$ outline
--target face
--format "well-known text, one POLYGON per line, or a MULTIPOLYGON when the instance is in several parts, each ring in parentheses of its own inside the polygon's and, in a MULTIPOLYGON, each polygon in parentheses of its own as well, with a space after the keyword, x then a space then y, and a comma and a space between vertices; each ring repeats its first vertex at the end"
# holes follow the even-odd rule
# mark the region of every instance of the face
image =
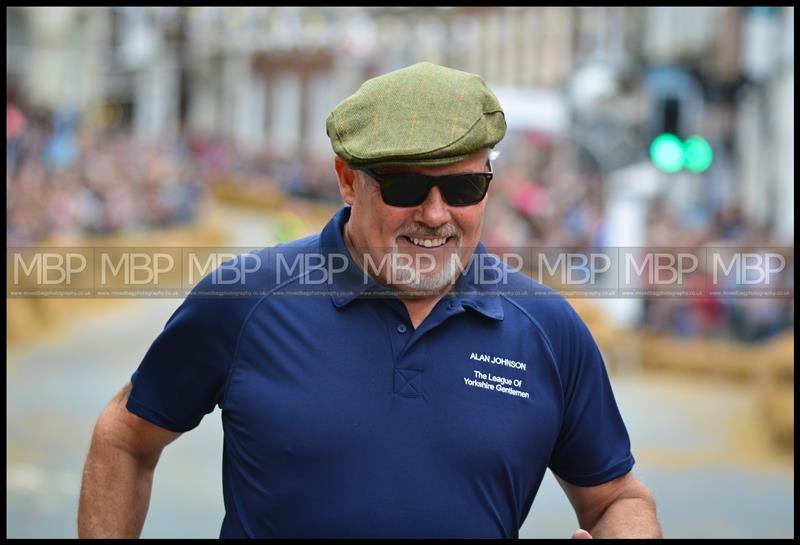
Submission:
MULTIPOLYGON (((351 217, 345 227, 345 238, 348 248, 361 267, 377 280, 392 286, 409 297, 430 297, 441 294, 451 286, 468 263, 479 241, 487 198, 472 206, 451 206, 444 199, 438 187, 432 187, 423 204, 407 208, 390 206, 383 202, 378 184, 364 172, 351 170, 338 156, 335 161, 340 191, 345 202, 351 206, 351 217)), ((380 173, 399 172, 416 173, 435 176, 468 172, 485 172, 488 150, 480 150, 463 161, 442 167, 384 167, 374 169, 380 173)))

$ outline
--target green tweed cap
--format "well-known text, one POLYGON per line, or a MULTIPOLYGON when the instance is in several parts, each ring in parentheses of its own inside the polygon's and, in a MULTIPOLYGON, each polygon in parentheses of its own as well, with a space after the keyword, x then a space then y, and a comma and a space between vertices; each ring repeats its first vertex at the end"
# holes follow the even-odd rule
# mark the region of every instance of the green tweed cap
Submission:
POLYGON ((450 164, 463 160, 479 149, 493 147, 505 136, 506 126, 504 114, 498 100, 480 76, 426 62, 422 62, 368 80, 362 84, 358 91, 338 104, 329 115, 326 122, 327 132, 335 153, 353 168, 375 167, 382 165, 409 165, 438 166, 450 164))

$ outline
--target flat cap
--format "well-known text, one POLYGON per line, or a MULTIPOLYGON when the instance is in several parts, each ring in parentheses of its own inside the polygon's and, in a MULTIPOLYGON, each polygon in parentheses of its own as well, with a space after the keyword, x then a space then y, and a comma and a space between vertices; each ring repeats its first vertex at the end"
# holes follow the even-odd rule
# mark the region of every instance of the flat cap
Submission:
POLYGON ((411 165, 438 166, 450 164, 463 160, 479 149, 493 147, 505 136, 506 126, 504 114, 499 102, 480 76, 426 62, 422 62, 368 80, 362 84, 358 91, 338 104, 329 115, 326 122, 327 132, 335 153, 354 168, 374 167, 381 165, 411 165))

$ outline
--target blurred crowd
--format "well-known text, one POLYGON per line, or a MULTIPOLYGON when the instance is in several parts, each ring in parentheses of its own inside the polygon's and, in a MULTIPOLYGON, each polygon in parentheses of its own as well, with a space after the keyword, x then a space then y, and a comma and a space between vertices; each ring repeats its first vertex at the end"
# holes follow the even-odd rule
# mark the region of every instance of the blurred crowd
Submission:
MULTIPOLYGON (((607 246, 605 234, 607 220, 604 208, 604 179, 595 162, 587 159, 577 147, 540 135, 528 135, 524 156, 504 157, 488 203, 484 242, 496 247, 558 248, 568 252, 588 252, 607 246)), ((710 294, 712 269, 704 260, 683 286, 688 290, 702 290, 706 295, 679 297, 648 296, 644 298, 644 318, 641 327, 652 332, 683 337, 732 337, 744 342, 756 342, 768 339, 793 325, 793 299, 786 297, 724 297, 710 294)), ((644 246, 663 250, 671 248, 707 257, 707 249, 734 248, 746 252, 765 252, 775 245, 766 226, 749 221, 735 200, 719 207, 710 201, 676 203, 662 197, 653 200, 648 211, 644 246)), ((782 253, 788 253, 787 266, 766 288, 793 290, 793 254, 790 248, 781 248, 782 253)), ((532 263, 531 271, 538 275, 537 263, 532 263)), ((737 287, 728 283, 718 287, 728 289, 737 287)), ((736 277, 732 275, 725 278, 729 283, 736 277)))
POLYGON ((7 242, 10 246, 40 244, 57 236, 59 239, 140 231, 191 221, 197 214, 203 191, 202 181, 198 175, 197 162, 191 159, 188 145, 179 139, 138 139, 128 131, 112 130, 96 132, 81 132, 79 118, 68 111, 52 112, 40 109, 26 109, 7 102, 7 242))
POLYGON ((531 135, 527 140, 529 144, 524 157, 500 154, 496 162, 496 175, 490 191, 491 199, 488 203, 484 240, 488 245, 502 247, 553 247, 579 249, 602 245, 603 183, 602 175, 597 170, 582 168, 581 161, 572 154, 572 150, 544 136, 531 135))
MULTIPOLYGON (((652 331, 686 337, 699 336, 731 336, 741 341, 754 342, 766 340, 793 326, 793 297, 725 297, 706 293, 706 295, 681 298, 645 298, 645 324, 652 331)), ((766 227, 747 220, 737 202, 715 210, 672 210, 661 201, 657 201, 652 205, 647 235, 647 245, 654 247, 673 247, 700 253, 705 248, 717 250, 730 247, 746 252, 763 253, 777 250, 766 227), (681 217, 681 213, 701 216, 704 220, 692 222, 681 217)), ((793 291, 793 251, 781 247, 780 253, 788 258, 786 267, 770 280, 743 287, 793 291)), ((690 276, 688 288, 704 288, 712 285, 713 264, 705 262, 690 276)), ((722 288, 730 290, 735 288, 736 275, 722 276, 724 280, 722 288)), ((755 275, 751 274, 748 280, 755 281, 755 275)))
POLYGON ((67 111, 52 112, 39 108, 26 108, 7 101, 7 242, 12 246, 40 244, 55 237, 59 239, 133 232, 165 227, 195 220, 203 199, 217 184, 228 183, 262 192, 280 191, 292 197, 339 202, 337 186, 332 181, 333 161, 293 160, 274 155, 266 148, 255 153, 244 154, 222 139, 193 135, 138 139, 130 129, 118 127, 82 130, 81 119, 67 111))

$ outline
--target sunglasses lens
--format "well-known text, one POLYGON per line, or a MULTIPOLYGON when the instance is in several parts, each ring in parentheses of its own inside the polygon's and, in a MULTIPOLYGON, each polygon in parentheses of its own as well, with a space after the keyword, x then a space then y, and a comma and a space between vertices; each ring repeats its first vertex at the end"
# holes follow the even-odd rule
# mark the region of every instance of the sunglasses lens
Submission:
POLYGON ((422 177, 409 176, 405 175, 400 179, 393 179, 388 175, 380 185, 382 197, 385 203, 391 206, 402 207, 411 207, 420 205, 426 198, 429 191, 428 180, 422 177))
POLYGON ((440 183, 439 186, 446 201, 453 206, 462 206, 475 204, 481 201, 484 197, 488 188, 489 180, 487 176, 483 174, 465 174, 440 183))
POLYGON ((465 206, 475 204, 481 201, 487 192, 490 176, 482 173, 449 176, 439 179, 414 174, 382 175, 379 184, 382 197, 386 204, 397 207, 411 207, 418 206, 424 202, 427 197, 433 181, 439 187, 446 202, 452 206, 465 206))

